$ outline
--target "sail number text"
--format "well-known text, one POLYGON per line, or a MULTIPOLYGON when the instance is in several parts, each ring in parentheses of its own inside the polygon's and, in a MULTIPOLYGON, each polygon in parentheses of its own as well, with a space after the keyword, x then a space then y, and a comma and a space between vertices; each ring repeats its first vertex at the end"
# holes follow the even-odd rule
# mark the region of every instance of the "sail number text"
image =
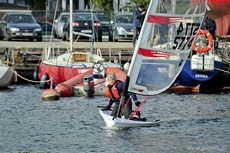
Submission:
POLYGON ((177 36, 175 37, 174 42, 173 49, 182 49, 182 50, 187 46, 189 49, 191 46, 194 38, 194 34, 195 35, 197 30, 199 29, 200 25, 200 23, 186 23, 186 26, 184 27, 182 22, 180 22, 179 26, 176 32, 177 32, 177 36))

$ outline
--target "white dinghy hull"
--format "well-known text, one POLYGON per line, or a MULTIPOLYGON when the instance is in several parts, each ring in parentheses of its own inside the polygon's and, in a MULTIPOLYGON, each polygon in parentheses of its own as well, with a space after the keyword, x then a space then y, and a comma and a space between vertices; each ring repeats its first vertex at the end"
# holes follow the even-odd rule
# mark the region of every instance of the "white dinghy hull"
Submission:
POLYGON ((130 120, 123 118, 114 118, 113 120, 113 116, 110 115, 112 111, 110 110, 106 110, 100 109, 99 111, 101 115, 104 120, 105 123, 108 128, 122 128, 139 127, 144 127, 155 126, 159 125, 160 120, 151 121, 153 122, 145 121, 140 121, 130 120))

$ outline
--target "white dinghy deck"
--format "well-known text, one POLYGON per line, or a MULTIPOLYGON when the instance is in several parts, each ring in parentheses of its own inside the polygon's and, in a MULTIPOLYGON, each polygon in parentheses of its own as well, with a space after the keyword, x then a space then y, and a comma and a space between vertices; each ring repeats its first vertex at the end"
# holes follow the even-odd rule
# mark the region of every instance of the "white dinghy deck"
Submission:
POLYGON ((113 119, 113 116, 110 115, 112 111, 111 110, 107 110, 101 109, 99 110, 100 114, 104 120, 105 123, 108 128, 116 129, 118 128, 122 128, 139 127, 144 127, 155 126, 159 126, 160 120, 146 121, 139 121, 131 120, 123 118, 119 118, 117 117, 113 119))

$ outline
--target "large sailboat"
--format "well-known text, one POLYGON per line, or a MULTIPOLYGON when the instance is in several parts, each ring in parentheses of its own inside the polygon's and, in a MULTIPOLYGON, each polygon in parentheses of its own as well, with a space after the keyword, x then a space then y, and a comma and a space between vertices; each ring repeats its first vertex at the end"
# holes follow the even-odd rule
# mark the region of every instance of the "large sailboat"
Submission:
MULTIPOLYGON (((124 98, 128 92, 137 93, 135 94, 150 96, 159 94, 170 88, 177 78, 185 64, 198 31, 200 29, 201 23, 205 14, 206 2, 204 1, 199 1, 196 6, 193 7, 190 0, 174 0, 170 1, 156 0, 151 0, 149 5, 141 32, 138 40, 127 76, 125 84, 125 89, 123 97, 121 99, 120 105, 122 105, 124 98), (162 35, 158 38, 159 30, 160 27, 166 33, 171 37, 169 37, 162 35)), ((142 126, 151 126, 159 123, 159 120, 148 121, 132 120, 117 117, 117 116, 111 116, 111 110, 100 109, 99 111, 105 122, 106 126, 112 128, 142 126)), ((138 114, 138 109, 137 107, 130 116, 138 114)))

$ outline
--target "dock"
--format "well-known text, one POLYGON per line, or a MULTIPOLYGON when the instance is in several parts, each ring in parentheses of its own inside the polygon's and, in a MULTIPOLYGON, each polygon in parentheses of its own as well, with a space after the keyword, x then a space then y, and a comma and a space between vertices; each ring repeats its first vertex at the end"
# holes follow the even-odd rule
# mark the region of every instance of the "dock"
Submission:
MULTIPOLYGON (((54 39, 49 36, 43 36, 43 41, 41 42, 25 40, 18 40, 6 41, 4 40, 0 41, 0 47, 3 48, 8 48, 15 51, 14 52, 15 69, 19 75, 30 80, 33 79, 33 75, 35 68, 39 63, 41 60, 42 54, 44 49, 51 46, 56 50, 57 50, 61 53, 67 52, 70 46, 70 42, 64 41, 60 39, 54 39)), ((121 57, 121 63, 123 64, 131 60, 132 54, 133 52, 132 41, 127 41, 109 42, 107 36, 103 36, 103 38, 102 42, 87 42, 87 40, 81 40, 77 42, 73 42, 73 51, 83 51, 81 52, 90 51, 92 47, 93 49, 94 47, 93 52, 99 49, 105 61, 109 61, 111 59, 113 60, 118 59, 120 53, 121 57), (109 52, 111 53, 109 56, 109 52)), ((4 59, 4 51, 1 51, 0 55, 0 59, 4 59)))
MULTIPOLYGON (((10 41, 0 40, 0 48, 8 48, 14 50, 15 62, 15 67, 18 74, 27 79, 32 80, 35 68, 41 60, 42 54, 44 49, 51 46, 56 50, 62 53, 66 52, 70 46, 70 42, 64 41, 60 39, 54 39, 49 36, 43 36, 43 41, 41 42, 25 40, 14 40, 10 41)), ((108 42, 108 36, 103 36, 102 42, 95 42, 93 43, 86 40, 80 40, 77 42, 73 42, 73 51, 83 51, 81 52, 89 51, 93 48, 93 52, 99 49, 105 61, 110 61, 112 62, 118 59, 121 54, 121 65, 131 60, 133 53, 133 48, 132 41, 128 41, 108 42)), ((221 52, 229 52, 230 44, 226 40, 219 43, 218 50, 221 52)), ((4 59, 4 51, 0 51, 0 60, 4 59)), ((19 80, 20 83, 20 77, 19 80)))

